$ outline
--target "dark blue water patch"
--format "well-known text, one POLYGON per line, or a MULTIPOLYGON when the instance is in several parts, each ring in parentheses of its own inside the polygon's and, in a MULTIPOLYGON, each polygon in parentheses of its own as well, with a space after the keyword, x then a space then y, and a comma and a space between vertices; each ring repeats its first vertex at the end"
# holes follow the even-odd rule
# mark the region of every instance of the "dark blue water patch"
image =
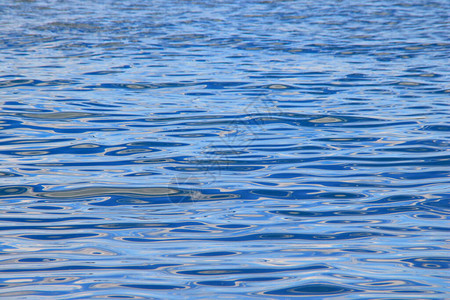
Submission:
POLYGON ((37 205, 35 206, 29 206, 28 208, 32 209, 41 210, 61 210, 65 208, 60 206, 46 205, 37 205))
POLYGON ((16 140, 12 140, 4 141, 0 142, 0 145, 18 145, 25 144, 23 145, 34 144, 44 143, 47 144, 52 143, 67 142, 74 141, 74 139, 25 139, 27 140, 21 139, 14 139, 16 140))
MULTIPOLYGON (((361 239, 371 237, 391 237, 396 236, 392 234, 373 232, 344 232, 346 233, 323 234, 304 234, 282 233, 277 233, 257 234, 241 236, 235 236, 228 238, 211 238, 210 241, 243 242, 266 241, 289 240, 316 240, 320 241, 339 240, 344 240, 361 239)), ((183 240, 184 241, 202 241, 203 239, 188 238, 180 239, 165 239, 139 238, 125 237, 121 239, 128 242, 149 243, 168 241, 174 242, 183 240)))
POLYGON ((236 252, 226 251, 222 251, 220 252, 209 252, 193 254, 192 256, 196 257, 197 256, 204 257, 208 257, 225 256, 234 255, 238 254, 236 252))
POLYGON ((236 224, 222 224, 220 225, 216 225, 217 227, 227 229, 237 229, 250 228, 251 226, 252 225, 236 224))
POLYGON ((88 271, 103 270, 127 270, 132 271, 132 270, 136 271, 141 270, 152 270, 169 267, 177 266, 177 264, 143 264, 141 265, 119 265, 110 267, 106 266, 84 265, 70 265, 57 267, 39 268, 27 269, 23 268, 13 269, 4 269, 0 270, 0 273, 12 273, 16 272, 20 273, 27 272, 46 272, 50 271, 54 272, 59 271, 80 271, 84 270, 88 271))
POLYGON ((120 284, 121 287, 138 289, 151 290, 169 290, 180 289, 184 289, 186 288, 185 286, 165 285, 160 285, 140 284, 120 284))
MULTIPOLYGON (((359 248, 355 249, 351 248, 344 248, 342 249, 344 252, 357 253, 364 253, 383 254, 383 253, 385 254, 388 252, 384 251, 378 251, 367 249, 363 249, 359 248)), ((336 222, 331 222, 330 220, 330 223, 338 223, 336 222)))
MULTIPOLYGON (((111 230, 137 229, 142 228, 182 228, 192 226, 197 226, 201 227, 207 225, 200 222, 184 222, 182 223, 112 223, 96 224, 56 225, 53 224, 45 226, 41 225, 17 226, 8 226, 8 227, 3 230, 23 230, 25 231, 32 230, 64 231, 73 230, 98 229, 111 230)), ((7 219, 16 222, 39 223, 54 222, 64 222, 70 220, 79 220, 81 219, 65 218, 61 218, 48 220, 44 219, 34 219, 24 220, 12 218, 7 219)), ((86 218, 83 220, 98 220, 98 218, 86 218)), ((33 235, 33 239, 39 239, 37 235, 33 235)), ((42 239, 46 239, 44 235, 42 239)), ((51 236, 58 236, 56 235, 48 235, 51 236)))
POLYGON ((233 287, 238 286, 238 283, 235 281, 214 280, 209 280, 211 281, 201 281, 195 282, 199 285, 213 286, 222 287, 233 287))
POLYGON ((439 152, 444 151, 446 150, 427 147, 397 147, 395 148, 389 148, 377 149, 377 151, 396 152, 416 153, 420 153, 439 152))
POLYGON ((30 235, 32 234, 24 235, 20 235, 19 237, 21 238, 35 240, 63 240, 79 238, 86 238, 99 237, 99 235, 98 234, 80 233, 78 234, 67 234, 51 235, 47 234, 43 235, 30 235))
POLYGON ((0 172, 0 177, 21 177, 22 175, 10 172, 0 172))
MULTIPOLYGON (((18 101, 6 101, 2 104, 5 106, 24 106, 25 104, 18 101)), ((6 107, 2 108, 5 109, 6 109, 6 107)))
POLYGON ((244 278, 239 280, 239 281, 246 282, 257 282, 268 281, 272 281, 281 280, 285 278, 283 277, 254 277, 252 278, 244 278))
MULTIPOLYGON (((15 218, 11 217, 2 217, 0 220, 3 221, 11 222, 30 223, 51 223, 68 221, 83 220, 87 221, 88 220, 98 220, 102 218, 90 217, 70 217, 50 218, 27 218, 19 217, 15 218)), ((26 229, 24 228, 26 227, 22 228, 20 229, 26 229)))
POLYGON ((17 260, 17 262, 21 263, 38 262, 52 262, 57 261, 57 259, 47 258, 25 258, 17 260))
POLYGON ((207 162, 204 164, 207 166, 199 166, 193 167, 189 166, 185 167, 166 167, 165 169, 181 172, 203 172, 217 171, 222 170, 220 171, 241 172, 249 172, 263 169, 265 167, 261 166, 232 166, 227 164, 223 164, 216 162, 212 162, 212 164, 207 162))
POLYGON ((405 172, 399 173, 395 172, 387 173, 382 173, 383 176, 387 178, 391 178, 403 180, 417 180, 433 178, 445 178, 449 177, 450 173, 450 172, 444 171, 431 171, 429 172, 405 172))
POLYGON ((105 75, 119 73, 123 73, 123 71, 107 70, 103 70, 105 71, 101 71, 87 72, 82 75, 105 75))
POLYGON ((256 151, 271 152, 275 151, 279 152, 284 151, 309 151, 313 150, 314 152, 319 153, 322 151, 330 150, 332 149, 328 147, 310 146, 303 146, 291 147, 287 147, 283 148, 281 147, 269 148, 271 147, 265 148, 259 148, 256 146, 250 146, 248 147, 256 151))
POLYGON ((187 134, 168 134, 167 136, 173 137, 184 138, 206 138, 210 137, 219 136, 218 134, 208 133, 191 133, 187 134))
POLYGON ((161 175, 161 173, 153 172, 139 172, 135 173, 132 173, 124 175, 122 176, 131 177, 140 177, 144 176, 147 177, 145 176, 161 175))
POLYGON ((422 130, 431 131, 443 131, 445 132, 450 131, 450 126, 448 125, 428 125, 423 127, 422 130))
POLYGON ((444 194, 440 195, 437 196, 440 196, 434 199, 430 199, 422 202, 419 204, 422 205, 433 210, 439 211, 442 215, 443 214, 447 215, 450 211, 450 195, 448 194, 444 194))
MULTIPOLYGON (((61 154, 73 154, 77 155, 92 154, 103 153, 103 155, 122 156, 130 155, 138 153, 157 152, 162 150, 147 147, 150 143, 141 142, 143 143, 131 143, 107 146, 106 145, 92 144, 84 143, 86 144, 77 144, 69 146, 48 148, 33 148, 33 150, 20 149, 18 150, 0 151, 0 154, 24 156, 39 156, 61 154), (117 150, 110 150, 115 149, 117 150)), ((171 143, 160 143, 168 147, 171 143)), ((181 144, 172 143, 172 145, 178 146, 181 144)))
POLYGON ((349 216, 379 215, 394 214, 410 212, 417 211, 428 211, 427 207, 420 207, 412 205, 406 205, 402 206, 398 206, 392 207, 388 206, 384 207, 369 208, 364 210, 350 210, 328 211, 294 211, 286 210, 274 211, 270 211, 271 213, 297 217, 302 218, 309 218, 338 216, 342 217, 349 216))
POLYGON ((213 275, 220 275, 227 274, 225 275, 240 274, 255 274, 253 273, 261 274, 274 273, 278 272, 307 271, 330 269, 330 267, 326 265, 316 264, 317 265, 312 265, 300 267, 292 268, 266 268, 262 269, 258 268, 258 269, 254 268, 244 269, 205 269, 185 271, 178 271, 177 274, 186 275, 208 276, 213 275))
POLYGON ((424 229, 414 228, 404 228, 400 227, 384 226, 369 226, 369 228, 374 229, 385 231, 406 232, 415 232, 423 230, 424 229))
MULTIPOLYGON (((95 187, 67 190, 44 190, 38 186, 8 186, 0 189, 0 197, 16 198, 25 196, 43 200, 56 199, 62 200, 77 199, 91 199, 89 203, 95 206, 142 205, 148 205, 162 203, 189 203, 232 200, 237 199, 243 199, 247 201, 255 201, 263 197, 271 199, 285 199, 291 202, 306 199, 310 201, 325 200, 340 200, 353 201, 359 199, 365 199, 367 195, 345 192, 324 192, 320 190, 308 189, 300 189, 279 191, 267 189, 241 190, 225 193, 217 189, 203 189, 183 188, 176 185, 171 187, 133 188, 123 188, 95 187)), ((413 201, 419 203, 410 205, 382 206, 372 207, 359 210, 315 211, 289 210, 274 210, 269 213, 308 218, 315 217, 374 215, 393 214, 411 212, 430 212, 434 210, 443 211, 449 208, 449 198, 445 193, 426 200, 422 197, 398 195, 371 201, 367 203, 382 204, 413 201)))
POLYGON ((202 86, 206 89, 221 89, 239 86, 247 84, 246 82, 180 82, 174 83, 168 82, 166 83, 134 83, 130 84, 124 83, 104 83, 92 86, 86 86, 83 88, 90 89, 128 89, 132 90, 149 89, 172 88, 177 88, 195 86, 202 86))
POLYGON ((7 197, 21 195, 30 191, 38 187, 26 186, 5 186, 0 188, 0 196, 7 197))
POLYGON ((286 297, 294 297, 303 296, 310 297, 319 296, 323 297, 337 295, 352 293, 361 292, 362 290, 348 288, 344 286, 319 283, 313 284, 304 285, 276 290, 268 291, 263 293, 264 295, 286 297))
MULTIPOLYGON (((53 112, 43 111, 39 113, 35 112, 25 113, 17 113, 15 114, 26 118, 50 121, 57 120, 66 120, 86 118, 91 118, 108 117, 111 123, 112 121, 111 116, 103 114, 90 113, 86 112, 69 111, 59 112, 53 112)), ((114 114, 115 117, 127 117, 134 116, 128 114, 114 114)))

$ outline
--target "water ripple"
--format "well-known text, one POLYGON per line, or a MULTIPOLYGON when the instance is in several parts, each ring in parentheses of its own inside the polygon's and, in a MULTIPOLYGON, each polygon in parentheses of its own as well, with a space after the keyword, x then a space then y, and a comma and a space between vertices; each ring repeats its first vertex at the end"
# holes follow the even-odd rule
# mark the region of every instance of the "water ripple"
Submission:
POLYGON ((87 5, 79 1, 3 1, 0 5, 0 61, 0 259, 0 299, 202 299, 214 297, 236 299, 329 299, 444 299, 448 292, 448 234, 450 165, 449 138, 448 1, 261 1, 95 1, 87 5))

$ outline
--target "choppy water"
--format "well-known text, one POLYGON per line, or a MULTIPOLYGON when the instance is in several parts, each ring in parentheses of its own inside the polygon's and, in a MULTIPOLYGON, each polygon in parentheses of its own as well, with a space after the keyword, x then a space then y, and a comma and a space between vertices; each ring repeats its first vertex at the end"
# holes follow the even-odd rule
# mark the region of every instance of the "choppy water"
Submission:
POLYGON ((448 1, 174 1, 0 1, 0 163, 1 246, 0 251, 0 298, 5 299, 212 299, 288 299, 301 296, 310 299, 444 299, 449 297, 448 214, 450 162, 448 1))

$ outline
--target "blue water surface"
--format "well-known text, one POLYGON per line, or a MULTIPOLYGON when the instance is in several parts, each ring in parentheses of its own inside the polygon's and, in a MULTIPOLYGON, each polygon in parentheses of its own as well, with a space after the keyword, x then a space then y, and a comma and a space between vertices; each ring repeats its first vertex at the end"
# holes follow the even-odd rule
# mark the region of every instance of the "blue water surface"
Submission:
POLYGON ((450 171, 449 0, 407 0, 372 1, 192 0, 116 1, 40 0, 32 1, 0 1, 0 299, 226 299, 449 299, 449 194, 450 171))

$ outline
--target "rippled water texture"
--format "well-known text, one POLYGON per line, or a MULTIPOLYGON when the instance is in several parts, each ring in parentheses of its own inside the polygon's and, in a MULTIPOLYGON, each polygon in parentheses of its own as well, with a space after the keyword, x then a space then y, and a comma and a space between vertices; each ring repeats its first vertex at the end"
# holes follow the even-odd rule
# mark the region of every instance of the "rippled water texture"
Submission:
POLYGON ((449 299, 449 270, 448 233, 450 165, 449 56, 449 1, 354 1, 196 0, 114 1, 0 1, 0 223, 0 299, 292 299, 449 299))

